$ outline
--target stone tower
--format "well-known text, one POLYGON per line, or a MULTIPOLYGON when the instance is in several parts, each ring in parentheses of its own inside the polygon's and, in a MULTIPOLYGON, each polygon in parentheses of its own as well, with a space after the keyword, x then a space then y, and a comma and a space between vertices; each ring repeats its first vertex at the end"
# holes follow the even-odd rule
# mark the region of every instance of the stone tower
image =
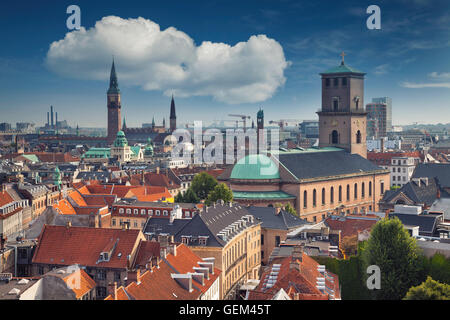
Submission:
POLYGON ((365 158, 367 157, 366 137, 367 115, 364 108, 364 79, 365 73, 359 71, 349 66, 344 63, 344 53, 342 53, 342 61, 340 65, 321 73, 322 83, 322 108, 317 113, 319 117, 319 147, 328 147, 332 146, 344 149, 353 154, 358 154, 365 158))
POLYGON ((110 76, 110 84, 109 88, 107 92, 107 106, 108 114, 107 133, 107 137, 108 143, 112 143, 115 139, 117 134, 121 129, 121 99, 115 67, 114 60, 113 61, 110 76))
POLYGON ((176 129, 176 118, 175 105, 173 95, 172 96, 170 111, 170 132, 174 132, 176 129))

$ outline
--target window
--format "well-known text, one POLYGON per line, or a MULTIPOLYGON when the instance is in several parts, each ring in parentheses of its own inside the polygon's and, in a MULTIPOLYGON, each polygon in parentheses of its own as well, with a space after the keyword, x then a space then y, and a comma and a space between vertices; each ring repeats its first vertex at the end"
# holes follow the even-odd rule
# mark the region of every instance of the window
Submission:
POLYGON ((119 213, 124 213, 124 209, 123 208, 119 208, 119 213))
POLYGON ((396 177, 395 176, 392 177, 393 179, 394 182, 396 179, 396 177))
POLYGON ((315 215, 313 218, 313 222, 317 222, 317 217, 315 215))
POLYGON ((163 215, 166 216, 168 215, 168 211, 167 210, 163 210, 163 215))
POLYGON ((369 181, 369 196, 372 196, 372 183, 373 182, 369 181))
POLYGON ((131 214, 131 209, 126 209, 126 213, 129 214, 131 214))
POLYGON ((160 210, 156 210, 156 215, 159 216, 160 216, 160 210))
POLYGON ((334 187, 331 187, 330 190, 330 203, 334 203, 334 187))
POLYGON ((342 78, 342 86, 347 86, 347 78, 342 78))
POLYGON ((149 209, 148 211, 148 215, 152 216, 153 214, 153 210, 149 209))
POLYGON ((339 202, 343 201, 342 200, 342 186, 339 186, 339 195, 338 193, 339 202))
POLYGON ((326 79, 325 80, 325 86, 328 87, 330 86, 330 79, 328 78, 326 79))
POLYGON ((333 111, 338 111, 339 107, 339 100, 337 99, 333 99, 333 111))
POLYGON ((261 234, 261 245, 264 245, 264 236, 265 235, 261 234))
POLYGON ((359 129, 356 134, 356 143, 360 144, 361 142, 361 133, 359 129))
POLYGON ((303 197, 303 204, 304 208, 307 208, 307 192, 305 189, 303 197))
POLYGON ((339 142, 339 136, 337 131, 335 130, 333 130, 331 136, 331 143, 334 144, 338 144, 339 142))
POLYGON ((362 185, 361 194, 363 199, 365 196, 365 184, 363 181, 362 185))
POLYGON ((313 207, 317 206, 316 205, 316 189, 314 189, 313 192, 313 207))
POLYGON ((146 214, 146 210, 145 209, 141 209, 141 215, 145 215, 146 214))
POLYGON ((325 205, 325 188, 322 188, 322 205, 325 205))
POLYGON ((138 223, 135 219, 134 223, 134 227, 137 228, 138 227, 138 223))
POLYGON ((96 276, 97 280, 105 280, 106 278, 106 271, 103 269, 99 269, 97 270, 97 274, 96 276))
POLYGON ((112 219, 112 226, 116 226, 116 219, 112 219))
POLYGON ((354 199, 357 199, 358 190, 357 183, 355 183, 354 186, 354 199))
POLYGON ((275 236, 275 246, 278 247, 280 246, 280 241, 281 243, 280 236, 275 236))
POLYGON ((381 194, 384 194, 384 183, 382 180, 380 183, 380 190, 381 194))
POLYGON ((350 187, 351 186, 347 185, 347 201, 351 200, 350 199, 350 187))
POLYGON ((336 87, 337 87, 339 83, 339 82, 338 78, 334 78, 333 80, 335 88, 336 87))
POLYGON ((106 291, 107 293, 106 287, 97 287, 97 297, 106 297, 106 291))
POLYGON ((190 216, 190 212, 189 211, 185 211, 185 217, 189 218, 190 216))
POLYGON ((189 245, 189 237, 185 236, 182 236, 182 243, 187 245, 188 243, 189 245))
POLYGON ((121 273, 119 272, 115 272, 114 275, 114 280, 116 281, 120 281, 121 279, 121 273))

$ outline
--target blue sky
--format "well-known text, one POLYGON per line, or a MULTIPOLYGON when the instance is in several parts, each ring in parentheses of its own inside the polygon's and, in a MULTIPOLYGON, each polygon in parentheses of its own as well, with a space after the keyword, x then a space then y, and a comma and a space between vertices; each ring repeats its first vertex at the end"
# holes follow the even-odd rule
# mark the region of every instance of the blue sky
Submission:
POLYGON ((65 119, 72 125, 106 127, 106 96, 111 58, 114 53, 122 96, 122 110, 128 126, 139 126, 155 117, 157 123, 169 117, 170 95, 174 91, 179 123, 200 120, 231 119, 227 113, 245 113, 255 118, 259 106, 264 109, 266 119, 314 119, 321 102, 319 73, 340 63, 340 51, 346 51, 345 63, 367 73, 365 85, 365 103, 378 96, 390 96, 393 100, 393 124, 450 122, 450 4, 447 0, 307 1, 132 1, 33 1, 0 4, 0 38, 3 44, 0 53, 0 122, 34 121, 38 126, 44 124, 49 106, 54 105, 61 120, 65 119), (133 31, 138 17, 142 17, 139 31, 120 34, 112 33, 107 44, 96 43, 94 35, 87 47, 83 47, 97 22, 108 16, 120 17, 116 24, 126 23, 133 31), (66 26, 66 7, 75 3, 81 7, 81 24, 88 32, 76 38, 76 47, 71 47, 68 40, 63 40, 69 31, 66 26), (176 31, 155 33, 159 42, 149 53, 140 47, 143 27, 158 25, 161 32, 172 26, 176 31), (381 7, 381 30, 367 30, 365 9, 373 3, 381 7), (218 53, 209 61, 207 40, 218 53), (63 39, 61 47, 51 49, 50 44, 63 39), (220 58, 230 56, 229 64, 222 64, 220 58), (151 64, 156 60, 164 62, 157 67, 151 64), (127 43, 125 48, 118 46, 117 42, 127 43), (238 42, 244 46, 236 53, 238 42))

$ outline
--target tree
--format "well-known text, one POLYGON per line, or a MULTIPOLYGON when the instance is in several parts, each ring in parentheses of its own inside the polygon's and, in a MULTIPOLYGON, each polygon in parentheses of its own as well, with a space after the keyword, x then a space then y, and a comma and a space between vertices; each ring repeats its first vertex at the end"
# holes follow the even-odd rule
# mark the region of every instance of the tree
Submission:
POLYGON ((422 278, 421 261, 420 252, 415 239, 410 236, 408 232, 404 229, 402 224, 398 218, 391 219, 382 219, 373 227, 370 237, 367 242, 362 253, 365 271, 369 265, 375 265, 379 267, 381 272, 381 288, 373 290, 373 297, 377 299, 388 300, 399 300, 403 298, 410 287, 419 284, 422 278))
POLYGON ((216 185, 212 191, 210 192, 206 201, 206 204, 209 205, 219 200, 222 200, 226 202, 231 202, 233 199, 233 194, 231 190, 227 187, 225 183, 221 183, 217 185, 216 185))
POLYGON ((200 200, 194 191, 190 188, 189 187, 183 197, 183 202, 188 203, 199 203, 200 201, 200 200))
POLYGON ((214 188, 218 183, 216 179, 212 176, 205 172, 200 172, 202 173, 197 174, 192 181, 191 185, 189 189, 192 188, 193 192, 196 194, 199 199, 203 200, 207 198, 209 194, 214 188))
POLYGON ((181 192, 180 192, 175 196, 174 201, 174 202, 179 203, 183 203, 184 201, 185 203, 184 198, 181 192))
POLYGON ((341 250, 343 251, 344 257, 348 257, 349 256, 354 255, 357 253, 358 245, 358 235, 351 235, 353 236, 348 236, 343 238, 340 245, 341 250))
POLYGON ((288 203, 284 208, 285 211, 293 215, 297 215, 297 213, 295 209, 294 209, 290 203, 288 203))
POLYGON ((405 297, 404 300, 450 300, 450 285, 441 283, 432 279, 429 275, 426 281, 418 286, 410 288, 405 297))

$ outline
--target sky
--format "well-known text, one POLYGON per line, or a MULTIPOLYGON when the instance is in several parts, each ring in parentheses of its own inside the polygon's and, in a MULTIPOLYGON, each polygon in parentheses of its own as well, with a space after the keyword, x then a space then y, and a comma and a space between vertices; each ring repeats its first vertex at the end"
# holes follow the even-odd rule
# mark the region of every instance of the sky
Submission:
POLYGON ((122 98, 122 112, 128 127, 140 127, 142 123, 151 123, 153 116, 159 125, 165 117, 168 124, 171 94, 175 96, 178 123, 191 123, 195 121, 236 120, 227 114, 246 114, 255 119, 258 108, 263 108, 266 120, 290 119, 294 120, 317 119, 316 113, 321 103, 321 85, 319 73, 337 65, 341 62, 340 52, 346 52, 345 63, 367 73, 365 84, 365 104, 375 97, 389 96, 393 101, 393 125, 403 125, 413 123, 450 123, 450 2, 446 0, 358 0, 324 1, 281 0, 277 1, 253 0, 203 1, 199 0, 145 1, 64 1, 55 1, 5 1, 0 4, 0 122, 30 121, 39 126, 45 124, 50 105, 57 111, 59 120, 67 120, 72 127, 106 127, 106 96, 112 59, 114 57, 122 98), (377 4, 381 10, 381 30, 369 30, 366 25, 368 5, 377 4), (79 5, 81 12, 81 30, 69 30, 66 25, 68 5, 79 5))

